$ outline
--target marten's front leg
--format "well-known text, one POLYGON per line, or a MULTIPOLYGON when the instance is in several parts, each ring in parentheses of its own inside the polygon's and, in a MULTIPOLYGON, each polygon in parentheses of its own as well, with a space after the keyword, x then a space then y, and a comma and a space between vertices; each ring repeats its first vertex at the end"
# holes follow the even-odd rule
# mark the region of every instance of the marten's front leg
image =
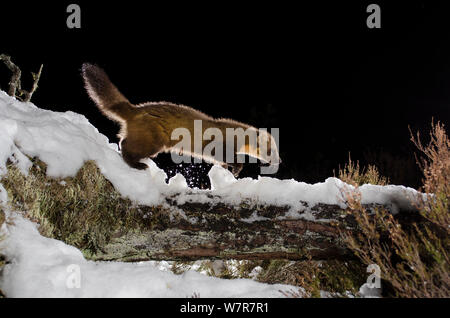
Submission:
POLYGON ((243 168, 243 163, 235 163, 237 164, 232 164, 230 165, 232 169, 231 171, 233 174, 235 178, 237 178, 242 170, 243 168))
POLYGON ((235 178, 237 178, 238 177, 240 172, 242 171, 243 167, 243 163, 230 164, 224 163, 221 166, 226 169, 227 169, 228 171, 231 166, 231 171, 235 178))
POLYGON ((125 162, 131 167, 139 170, 143 170, 149 167, 148 166, 148 165, 139 161, 142 159, 144 159, 136 156, 131 153, 125 152, 127 151, 122 150, 122 156, 125 162))

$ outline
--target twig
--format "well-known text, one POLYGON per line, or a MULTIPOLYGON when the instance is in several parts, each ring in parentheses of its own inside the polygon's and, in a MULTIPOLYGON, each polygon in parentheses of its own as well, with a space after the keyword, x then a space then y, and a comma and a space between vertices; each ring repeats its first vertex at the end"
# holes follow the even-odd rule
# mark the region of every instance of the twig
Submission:
POLYGON ((28 92, 23 90, 22 92, 24 93, 25 97, 23 101, 25 102, 29 102, 30 101, 32 96, 36 89, 37 89, 39 80, 42 72, 43 66, 43 64, 41 64, 40 68, 38 72, 39 73, 32 73, 33 79, 33 84, 31 90, 28 92))
POLYGON ((0 54, 0 60, 4 61, 5 64, 12 73, 11 79, 9 83, 9 89, 8 94, 11 96, 16 97, 16 90, 21 90, 20 79, 21 75, 21 71, 18 66, 15 65, 11 60, 10 56, 4 54, 0 54))
POLYGON ((11 61, 11 57, 5 54, 0 54, 0 60, 4 61, 5 64, 12 73, 11 79, 9 83, 9 89, 8 94, 21 100, 25 102, 29 102, 32 96, 37 89, 39 80, 43 69, 43 65, 42 63, 38 72, 39 73, 32 73, 33 79, 33 83, 32 87, 30 91, 23 90, 21 87, 21 72, 20 68, 11 61), (24 96, 23 98, 19 98, 19 96, 24 96))

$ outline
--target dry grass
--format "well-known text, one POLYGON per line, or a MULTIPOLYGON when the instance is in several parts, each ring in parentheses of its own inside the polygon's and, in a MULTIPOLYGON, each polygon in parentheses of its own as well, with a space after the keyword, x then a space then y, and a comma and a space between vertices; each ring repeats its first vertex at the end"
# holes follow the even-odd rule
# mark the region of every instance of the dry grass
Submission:
MULTIPOLYGON (((413 141, 424 156, 419 162, 424 173, 423 188, 429 195, 427 200, 418 200, 422 218, 418 215, 414 216, 412 222, 402 222, 402 218, 396 218, 384 209, 379 209, 372 215, 362 206, 360 194, 357 189, 348 189, 345 193, 348 205, 348 210, 354 217, 358 226, 358 231, 343 233, 343 237, 348 246, 364 265, 376 264, 380 267, 385 289, 383 295, 398 297, 450 297, 449 235, 449 207, 448 202, 450 194, 449 182, 450 174, 450 144, 442 124, 431 125, 430 141, 426 146, 422 145, 419 135, 411 137, 413 141)), ((358 184, 361 176, 351 170, 341 175, 348 177, 356 176, 352 184, 358 184)))
POLYGON ((47 178, 45 173, 46 165, 37 159, 34 163, 27 176, 23 175, 17 167, 12 164, 8 165, 8 174, 2 178, 2 184, 8 192, 10 203, 16 209, 27 212, 27 217, 39 223, 39 231, 45 236, 61 240, 82 250, 87 257, 97 252, 114 234, 124 234, 128 231, 153 228, 158 225, 155 220, 157 215, 164 212, 160 207, 139 206, 121 196, 101 173, 93 161, 86 162, 74 178, 68 178, 62 180, 47 178))
POLYGON ((377 168, 373 165, 370 165, 366 168, 368 169, 360 168, 359 161, 353 162, 349 154, 349 162, 345 164, 343 169, 339 169, 338 178, 350 185, 357 186, 365 184, 384 185, 388 185, 389 181, 386 177, 381 176, 377 168))
POLYGON ((432 124, 432 129, 430 133, 430 142, 425 147, 421 142, 419 133, 414 136, 411 132, 411 139, 423 156, 421 159, 416 160, 424 174, 423 183, 423 191, 426 193, 431 193, 434 195, 428 197, 428 200, 419 200, 419 206, 422 211, 422 215, 435 225, 440 227, 449 234, 450 228, 449 198, 450 194, 450 141, 447 135, 443 123, 432 124))
POLYGON ((301 287, 305 290, 294 291, 283 295, 287 297, 310 297, 317 298, 321 296, 320 291, 327 291, 333 294, 337 297, 342 297, 348 292, 356 294, 360 287, 366 280, 364 269, 359 262, 352 261, 344 262, 335 260, 321 261, 314 261, 310 259, 305 261, 270 260, 267 265, 263 265, 264 270, 260 274, 257 279, 258 281, 272 284, 279 283, 301 287))

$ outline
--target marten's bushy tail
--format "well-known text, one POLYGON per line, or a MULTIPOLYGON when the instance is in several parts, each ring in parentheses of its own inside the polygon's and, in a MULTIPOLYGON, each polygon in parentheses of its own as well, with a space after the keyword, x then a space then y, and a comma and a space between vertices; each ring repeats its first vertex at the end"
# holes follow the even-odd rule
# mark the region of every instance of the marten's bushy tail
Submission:
POLYGON ((100 67, 85 62, 82 66, 82 75, 85 83, 85 87, 90 97, 97 105, 102 112, 109 118, 115 121, 123 122, 130 118, 134 107, 128 100, 127 98, 123 96, 114 84, 110 80, 107 74, 100 67))

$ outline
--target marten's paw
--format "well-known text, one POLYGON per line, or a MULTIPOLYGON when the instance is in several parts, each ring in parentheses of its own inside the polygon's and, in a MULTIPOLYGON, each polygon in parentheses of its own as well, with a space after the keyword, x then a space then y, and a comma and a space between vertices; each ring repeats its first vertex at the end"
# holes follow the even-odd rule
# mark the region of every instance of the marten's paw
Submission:
POLYGON ((148 168, 148 165, 144 163, 140 162, 140 161, 142 158, 135 156, 132 154, 122 150, 122 156, 124 160, 130 167, 140 170, 144 170, 148 168))
POLYGON ((232 167, 232 172, 235 178, 237 178, 242 170, 243 169, 243 165, 242 163, 238 164, 240 163, 236 164, 233 164, 232 167))

